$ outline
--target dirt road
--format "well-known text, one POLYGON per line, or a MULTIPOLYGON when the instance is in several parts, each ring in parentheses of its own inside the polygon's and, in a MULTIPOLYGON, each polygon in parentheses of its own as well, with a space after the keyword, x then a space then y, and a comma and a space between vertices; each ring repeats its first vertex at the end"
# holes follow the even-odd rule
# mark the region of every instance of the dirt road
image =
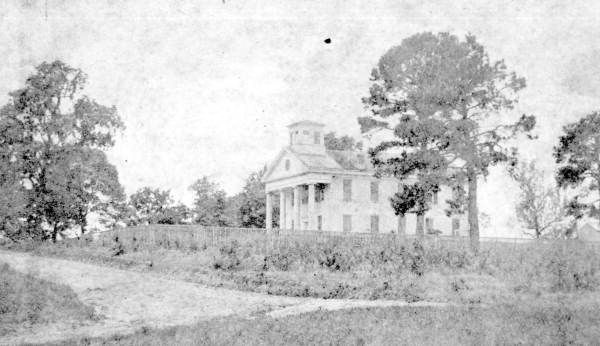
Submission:
MULTIPOLYGON (((15 344, 26 342, 55 341, 71 337, 86 336, 106 336, 119 333, 123 334, 133 332, 143 327, 153 328, 191 324, 203 320, 232 315, 251 317, 257 314, 277 318, 321 309, 330 310, 366 306, 404 306, 409 304, 399 301, 329 300, 273 296, 216 288, 212 288, 188 282, 166 279, 153 274, 134 272, 73 261, 38 257, 20 253, 0 251, 0 262, 5 262, 17 270, 26 273, 31 273, 44 279, 70 285, 84 303, 94 307, 104 318, 97 322, 87 322, 82 326, 74 326, 63 323, 38 327, 1 340, 0 344, 15 344)), ((428 303, 410 305, 438 305, 428 303)))

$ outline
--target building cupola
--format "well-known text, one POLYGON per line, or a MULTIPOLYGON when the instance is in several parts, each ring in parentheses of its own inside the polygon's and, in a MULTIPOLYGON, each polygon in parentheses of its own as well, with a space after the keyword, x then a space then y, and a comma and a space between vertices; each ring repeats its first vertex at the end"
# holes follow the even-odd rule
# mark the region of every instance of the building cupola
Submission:
POLYGON ((317 122, 305 120, 288 125, 289 133, 289 144, 292 150, 302 153, 308 153, 323 154, 325 153, 324 130, 325 125, 317 122))

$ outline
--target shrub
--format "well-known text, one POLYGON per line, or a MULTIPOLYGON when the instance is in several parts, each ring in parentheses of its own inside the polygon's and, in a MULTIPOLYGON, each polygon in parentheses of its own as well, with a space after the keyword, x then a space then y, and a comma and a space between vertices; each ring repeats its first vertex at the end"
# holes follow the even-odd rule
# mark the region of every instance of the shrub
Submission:
POLYGON ((120 239, 118 235, 117 234, 114 238, 114 240, 113 245, 111 249, 112 255, 114 257, 120 256, 124 254, 125 254, 125 247, 120 239))
POLYGON ((238 253, 240 248, 240 243, 236 240, 231 241, 231 242, 220 247, 219 252, 219 256, 214 258, 213 265, 213 269, 228 270, 234 270, 239 268, 241 263, 238 253))

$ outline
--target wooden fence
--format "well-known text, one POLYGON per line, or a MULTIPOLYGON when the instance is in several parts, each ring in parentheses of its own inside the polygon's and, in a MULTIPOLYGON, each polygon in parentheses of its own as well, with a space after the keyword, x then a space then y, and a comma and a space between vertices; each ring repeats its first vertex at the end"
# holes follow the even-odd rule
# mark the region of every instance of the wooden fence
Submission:
MULTIPOLYGON (((408 235, 404 236, 391 233, 370 233, 318 231, 296 231, 275 229, 270 231, 264 229, 248 228, 206 227, 197 225, 150 225, 114 229, 116 230, 101 232, 94 234, 94 238, 104 246, 108 246, 114 243, 116 238, 127 245, 132 245, 151 248, 158 247, 185 249, 196 249, 207 246, 219 246, 235 239, 241 242, 251 242, 266 252, 275 248, 281 248, 297 243, 334 243, 354 246, 377 245, 406 244, 415 240, 415 235, 408 235)), ((517 247, 523 244, 534 242, 541 244, 552 242, 551 240, 537 240, 529 239, 480 237, 482 248, 517 247)), ((426 235, 424 241, 434 245, 450 245, 467 247, 469 243, 468 237, 448 236, 434 236, 426 235)), ((600 243, 587 243, 587 245, 600 249, 600 243)))

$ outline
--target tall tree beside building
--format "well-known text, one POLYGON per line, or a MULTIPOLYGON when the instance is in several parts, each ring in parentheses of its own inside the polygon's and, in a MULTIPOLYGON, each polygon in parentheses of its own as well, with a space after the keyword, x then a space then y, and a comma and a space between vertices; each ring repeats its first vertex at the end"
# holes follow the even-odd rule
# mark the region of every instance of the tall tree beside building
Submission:
POLYGON ((428 152, 440 153, 431 162, 435 165, 452 167, 451 180, 457 190, 466 184, 468 189, 466 199, 472 249, 476 251, 479 245, 479 231, 477 197, 478 177, 487 175, 490 166, 513 159, 516 149, 506 147, 505 141, 522 132, 529 132, 535 124, 535 117, 524 115, 514 121, 510 121, 500 112, 512 109, 517 101, 517 94, 525 85, 525 79, 508 70, 503 61, 491 61, 483 46, 471 35, 467 35, 464 41, 453 35, 442 33, 435 34, 427 32, 416 34, 403 40, 401 44, 392 48, 381 57, 377 66, 372 72, 370 95, 362 100, 371 111, 369 115, 358 118, 363 133, 375 130, 389 130, 396 138, 383 143, 371 153, 373 158, 382 157, 379 161, 375 160, 376 165, 390 172, 403 171, 405 165, 397 154, 408 144, 412 144, 405 135, 406 131, 415 131, 415 138, 427 137, 427 147, 415 149, 421 152, 424 160, 417 160, 421 165, 429 161, 426 157, 428 152), (397 156, 385 159, 384 154, 397 156), (445 164, 439 161, 443 157, 445 164))
POLYGON ((195 181, 190 187, 190 190, 194 192, 195 196, 193 210, 193 222, 205 226, 228 226, 226 213, 227 207, 227 197, 225 191, 216 183, 212 181, 206 176, 205 176, 195 181))
POLYGON ((559 143, 554 149, 554 156, 559 166, 556 177, 557 182, 560 187, 570 187, 578 189, 578 193, 569 204, 569 213, 577 218, 586 215, 600 219, 600 192, 600 112, 593 112, 578 121, 564 126, 563 135, 559 137, 559 143))
POLYGON ((89 212, 104 209, 112 203, 122 203, 123 195, 114 166, 107 162, 103 150, 114 145, 114 135, 124 127, 115 107, 104 106, 81 94, 86 82, 86 75, 79 69, 73 68, 60 61, 43 63, 36 67, 35 73, 26 80, 24 87, 9 94, 10 102, 0 110, 0 142, 2 165, 14 169, 18 183, 11 186, 25 198, 22 207, 27 215, 27 222, 20 230, 24 238, 45 239, 55 239, 58 234, 67 229, 78 225, 85 231, 85 217, 89 212))
POLYGON ((241 194, 241 201, 239 209, 240 217, 240 224, 242 227, 255 228, 265 228, 266 214, 266 201, 265 184, 260 180, 266 172, 266 167, 265 167, 259 171, 252 172, 246 181, 241 194))

